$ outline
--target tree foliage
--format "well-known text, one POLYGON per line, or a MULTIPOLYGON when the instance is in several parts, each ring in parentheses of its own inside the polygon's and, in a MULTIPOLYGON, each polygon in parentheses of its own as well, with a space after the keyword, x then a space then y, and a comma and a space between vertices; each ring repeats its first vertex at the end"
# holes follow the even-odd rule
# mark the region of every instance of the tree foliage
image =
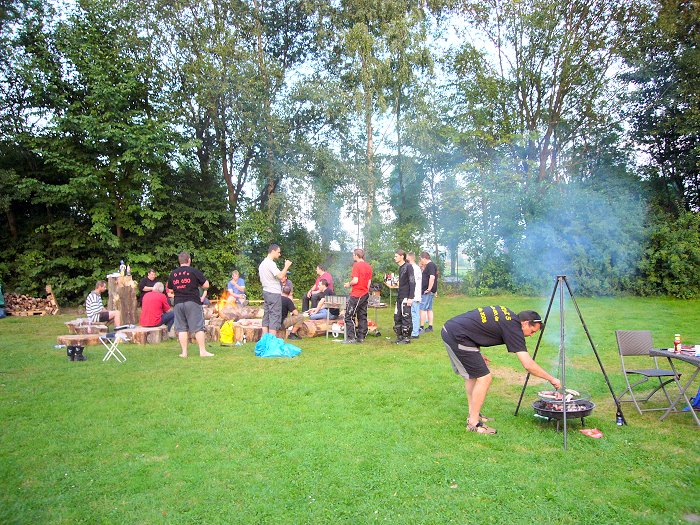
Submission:
POLYGON ((331 3, 315 0, 168 1, 94 0, 66 1, 8 0, 0 11, 0 238, 0 276, 10 289, 37 294, 50 282, 62 301, 79 301, 94 283, 126 258, 138 276, 153 266, 163 275, 175 264, 177 252, 188 249, 217 289, 224 286, 234 266, 248 278, 249 292, 257 293, 256 267, 274 241, 294 260, 293 281, 301 288, 311 285, 315 263, 328 262, 343 275, 349 258, 328 252, 363 245, 377 274, 395 271, 391 256, 397 248, 431 252, 438 263, 446 249, 452 274, 458 254, 465 251, 475 265, 467 280, 468 291, 520 290, 539 291, 555 272, 567 272, 583 293, 670 293, 688 296, 700 293, 688 280, 698 268, 691 241, 697 232, 699 170, 698 8, 695 0, 568 0, 553 3, 542 0, 349 1, 331 3))

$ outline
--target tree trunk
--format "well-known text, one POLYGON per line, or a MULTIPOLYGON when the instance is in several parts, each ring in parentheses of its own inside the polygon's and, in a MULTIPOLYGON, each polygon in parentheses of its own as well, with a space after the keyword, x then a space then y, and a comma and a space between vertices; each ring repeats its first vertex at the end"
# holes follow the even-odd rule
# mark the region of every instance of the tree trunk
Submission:
POLYGON ((9 230, 11 238, 14 242, 18 240, 18 231, 15 216, 10 205, 6 210, 6 216, 9 230))
POLYGON ((137 299, 136 294, 137 283, 133 281, 132 276, 121 276, 119 277, 110 277, 108 280, 108 310, 116 310, 120 311, 122 324, 136 324, 137 299))

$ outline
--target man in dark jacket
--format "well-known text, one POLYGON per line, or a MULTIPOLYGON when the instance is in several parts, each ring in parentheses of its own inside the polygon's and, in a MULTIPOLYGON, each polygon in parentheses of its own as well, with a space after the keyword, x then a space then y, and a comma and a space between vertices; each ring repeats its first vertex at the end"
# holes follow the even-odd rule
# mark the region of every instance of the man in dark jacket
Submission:
POLYGON ((410 338, 412 326, 411 307, 415 292, 415 279, 413 270, 410 264, 406 264, 406 254, 402 249, 398 249, 395 253, 394 260, 399 266, 399 279, 394 316, 394 330, 397 335, 396 344, 411 344, 410 338))

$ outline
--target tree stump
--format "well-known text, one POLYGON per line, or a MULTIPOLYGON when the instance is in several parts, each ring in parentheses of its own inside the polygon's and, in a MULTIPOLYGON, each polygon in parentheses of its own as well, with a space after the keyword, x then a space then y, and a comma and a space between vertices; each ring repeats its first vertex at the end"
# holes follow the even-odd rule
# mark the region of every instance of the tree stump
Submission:
POLYGON ((262 337, 262 328, 260 320, 244 319, 234 323, 234 342, 258 342, 262 337))
POLYGON ((136 296, 137 283, 133 281, 132 276, 121 276, 117 277, 108 277, 108 302, 107 309, 111 311, 116 310, 120 311, 122 324, 137 324, 137 318, 136 314, 137 308, 137 294, 136 296))
MULTIPOLYGON (((204 329, 205 337, 205 342, 217 342, 219 336, 218 329, 210 328, 211 325, 205 325, 205 331, 204 329)), ((196 339, 195 334, 189 334, 188 339, 188 343, 196 343, 196 339)))
POLYGON ((133 343, 141 345, 150 344, 157 344, 168 340, 167 326, 163 325, 156 327, 138 327, 131 329, 120 330, 120 332, 127 336, 130 340, 133 343))
POLYGON ((86 318, 80 318, 65 323, 68 329, 69 334, 73 335, 80 334, 104 334, 108 332, 108 327, 105 325, 97 323, 92 323, 86 318))
POLYGON ((57 343, 68 346, 70 345, 79 346, 91 346, 100 344, 99 338, 101 334, 76 334, 74 335, 65 335, 57 337, 57 343))
POLYGON ((226 305, 218 311, 219 316, 224 319, 237 321, 241 319, 262 319, 265 310, 262 308, 232 304, 233 305, 226 305))

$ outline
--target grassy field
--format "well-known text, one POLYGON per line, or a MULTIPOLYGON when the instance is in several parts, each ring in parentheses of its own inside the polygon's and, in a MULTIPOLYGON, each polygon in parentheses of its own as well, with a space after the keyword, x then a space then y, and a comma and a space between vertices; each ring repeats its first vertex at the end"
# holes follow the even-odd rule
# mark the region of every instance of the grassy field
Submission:
MULTIPOLYGON (((69 316, 49 318, 10 318, 0 321, 0 522, 33 524, 352 523, 654 524, 696 522, 700 517, 700 433, 689 414, 674 414, 661 423, 658 412, 639 415, 626 403, 627 427, 616 427, 614 405, 574 309, 567 303, 567 385, 590 392, 597 407, 585 425, 603 430, 604 438, 596 440, 579 434, 580 421, 571 421, 567 452, 553 424, 533 417, 532 403, 543 381, 530 382, 521 414, 513 416, 525 375, 516 358, 500 347, 487 350, 496 377, 483 412, 495 418, 496 437, 465 433, 466 402, 462 382, 452 371, 437 330, 404 347, 391 344, 390 312, 380 311, 381 337, 351 348, 319 338, 301 341, 302 355, 292 360, 265 360, 254 357, 252 344, 230 348, 209 345, 216 357, 179 359, 175 341, 156 346, 123 346, 127 363, 101 362, 103 347, 87 347, 88 362, 70 363, 53 345, 69 316)), ((700 302, 663 299, 578 299, 582 313, 616 391, 623 385, 614 337, 614 329, 652 329, 657 347, 670 345, 676 332, 688 342, 700 342, 700 302)), ((501 297, 436 299, 436 324, 473 307, 500 303, 514 309, 537 308, 543 315, 548 298, 501 297)), ((551 318, 537 362, 555 372, 559 335, 558 310, 551 318)), ((531 352, 537 339, 528 340, 531 352)))

